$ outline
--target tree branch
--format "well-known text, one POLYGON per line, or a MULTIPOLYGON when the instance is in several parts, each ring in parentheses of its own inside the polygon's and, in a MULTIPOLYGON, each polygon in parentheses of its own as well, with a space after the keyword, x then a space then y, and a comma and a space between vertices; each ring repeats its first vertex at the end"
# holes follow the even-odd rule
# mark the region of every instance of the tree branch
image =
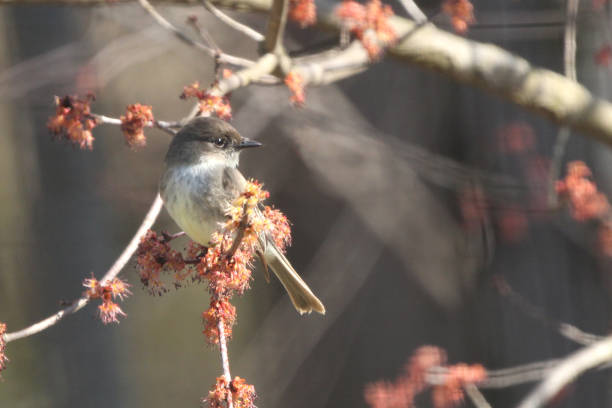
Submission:
POLYGON ((564 387, 586 371, 612 360, 612 335, 578 351, 570 355, 564 359, 554 368, 550 372, 542 383, 541 383, 520 403, 519 408, 534 408, 544 406, 560 392, 564 387))
MULTIPOLYGON (((567 0, 566 9, 566 21, 564 33, 564 70, 565 76, 574 81, 577 81, 576 62, 576 23, 579 4, 579 0, 567 0)), ((551 208, 557 207, 558 199, 555 187, 556 180, 559 178, 561 171, 561 166, 566 146, 571 134, 570 130, 566 126, 562 126, 559 130, 554 144, 549 173, 548 192, 548 203, 551 208)))
MULTIPOLYGON (((550 70, 533 67, 528 61, 497 46, 470 40, 439 29, 431 24, 419 25, 412 21, 396 16, 389 21, 401 40, 388 50, 393 57, 424 69, 437 72, 461 82, 485 89, 525 109, 547 118, 558 125, 563 125, 612 146, 612 104, 594 96, 583 86, 550 70)), ((268 11, 272 8, 272 0, 212 0, 215 5, 239 10, 268 11)), ((318 5, 318 19, 321 27, 340 31, 342 24, 334 15, 332 6, 326 2, 318 5)), ((0 4, 30 3, 63 4, 106 4, 106 0, 0 0, 0 4)), ((189 4, 189 0, 164 0, 178 4, 189 4)))
MULTIPOLYGON (((228 388, 230 388, 232 380, 229 365, 229 361, 226 338, 224 330, 224 323, 221 318, 217 324, 219 336, 219 344, 221 359, 223 370, 223 374, 228 388)), ((228 408, 233 408, 232 395, 231 391, 228 391, 227 398, 228 408)))
MULTIPOLYGON (((138 247, 140 240, 155 222, 162 207, 162 201, 158 193, 136 233, 120 255, 113 264, 100 281, 101 286, 117 276, 129 261, 138 247)), ((36 334, 56 324, 67 315, 77 312, 85 306, 90 300, 86 297, 81 297, 70 306, 61 310, 41 321, 19 331, 5 334, 4 338, 7 343, 16 340, 36 334)))
POLYGON ((229 26, 238 31, 257 42, 262 42, 265 37, 261 34, 255 30, 250 27, 235 20, 216 7, 208 0, 202 0, 204 7, 212 14, 220 20, 229 26))
POLYGON ((283 52, 283 39, 287 18, 289 4, 289 0, 273 0, 268 21, 266 35, 264 41, 266 51, 277 54, 283 52))
POLYGON ((225 63, 237 66, 247 67, 253 65, 253 61, 220 52, 192 39, 172 24, 164 17, 150 4, 148 0, 138 0, 139 4, 152 16, 159 25, 173 33, 176 37, 185 43, 198 49, 203 51, 211 57, 214 58, 218 58, 220 63, 225 63))

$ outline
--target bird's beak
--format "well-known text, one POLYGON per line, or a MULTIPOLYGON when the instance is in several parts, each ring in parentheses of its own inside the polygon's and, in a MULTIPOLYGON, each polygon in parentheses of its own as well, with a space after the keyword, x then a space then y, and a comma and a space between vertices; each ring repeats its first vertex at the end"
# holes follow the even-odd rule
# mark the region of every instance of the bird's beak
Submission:
POLYGON ((242 140, 240 144, 235 147, 238 149, 251 148, 256 147, 260 147, 264 145, 258 141, 247 139, 246 138, 242 140))

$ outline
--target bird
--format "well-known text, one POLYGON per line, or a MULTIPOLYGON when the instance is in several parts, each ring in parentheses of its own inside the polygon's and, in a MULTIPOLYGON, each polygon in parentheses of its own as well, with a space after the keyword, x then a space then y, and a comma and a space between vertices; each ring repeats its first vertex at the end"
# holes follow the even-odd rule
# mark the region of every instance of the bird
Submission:
MULTIPOLYGON (((165 159, 165 167, 159 183, 160 195, 170 216, 189 238, 203 246, 208 246, 211 237, 227 219, 227 211, 233 201, 244 192, 247 182, 245 178, 238 168, 240 154, 243 150, 263 146, 260 142, 243 137, 230 123, 215 117, 196 117, 183 126, 176 134, 170 144, 165 159)), ((262 232, 258 238, 261 249, 261 257, 266 267, 272 270, 286 290, 296 310, 301 314, 315 312, 325 315, 325 307, 295 270, 289 261, 274 243, 274 238, 262 232)), ((254 215, 263 217, 262 211, 257 210, 254 215)))

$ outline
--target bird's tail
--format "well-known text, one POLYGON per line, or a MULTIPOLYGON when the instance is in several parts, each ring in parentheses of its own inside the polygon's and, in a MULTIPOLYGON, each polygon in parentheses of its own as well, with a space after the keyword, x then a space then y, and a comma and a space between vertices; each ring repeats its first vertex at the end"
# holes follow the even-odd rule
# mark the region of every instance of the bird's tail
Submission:
POLYGON ((313 310, 321 314, 325 314, 325 308, 321 301, 314 295, 308 286, 301 278, 284 255, 279 251, 273 243, 268 242, 266 246, 264 256, 267 266, 273 271, 287 291, 294 306, 300 314, 311 313, 313 310))

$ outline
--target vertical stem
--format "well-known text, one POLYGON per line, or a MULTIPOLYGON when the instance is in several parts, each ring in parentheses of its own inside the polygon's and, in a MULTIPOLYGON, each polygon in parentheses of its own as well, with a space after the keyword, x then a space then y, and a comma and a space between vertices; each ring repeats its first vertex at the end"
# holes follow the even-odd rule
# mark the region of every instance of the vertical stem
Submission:
MULTIPOLYGON (((219 334, 219 344, 224 377, 226 381, 228 389, 230 387, 231 379, 229 364, 229 359, 228 355, 226 338, 225 336, 223 320, 219 319, 217 326, 219 334)), ((231 390, 229 390, 227 400, 228 408, 233 408, 232 396, 231 395, 231 390)))
POLYGON ((267 52, 278 53, 283 51, 283 39, 287 18, 289 4, 289 0, 274 0, 270 13, 265 40, 265 47, 267 52))
MULTIPOLYGON (((570 79, 577 81, 576 64, 576 24, 579 2, 579 0, 567 0, 566 7, 566 20, 564 36, 564 74, 570 79)), ((560 177, 561 169, 561 165, 567 143, 571 134, 570 129, 564 126, 559 129, 553 149, 550 167, 548 191, 548 202, 550 207, 556 207, 558 199, 555 188, 555 182, 560 177)))

